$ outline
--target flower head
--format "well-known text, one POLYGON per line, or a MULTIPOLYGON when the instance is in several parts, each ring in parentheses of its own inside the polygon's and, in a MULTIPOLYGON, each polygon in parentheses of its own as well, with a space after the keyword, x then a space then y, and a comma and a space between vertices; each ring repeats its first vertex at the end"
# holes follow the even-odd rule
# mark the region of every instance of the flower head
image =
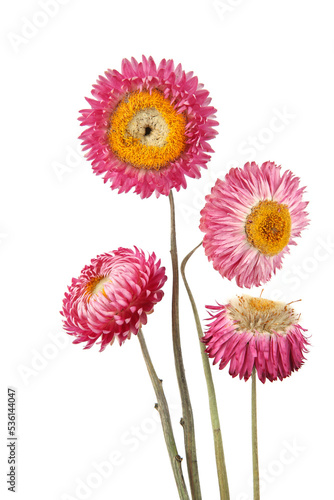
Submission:
POLYGON ((120 345, 133 334, 137 334, 140 327, 147 322, 147 314, 153 311, 154 305, 162 299, 164 293, 161 289, 167 278, 165 274, 165 268, 160 266, 160 260, 156 261, 155 253, 146 258, 142 250, 120 248, 112 252, 100 255, 91 261, 90 265, 84 267, 79 277, 73 279, 63 301, 63 309, 61 313, 64 317, 64 327, 67 333, 76 337, 73 343, 87 342, 85 348, 90 348, 97 340, 101 347, 101 352, 109 344, 113 343, 116 337, 120 345))
POLYGON ((99 77, 92 91, 94 99, 86 98, 92 108, 82 110, 80 119, 85 129, 80 136, 85 150, 89 150, 87 158, 91 160, 95 174, 104 174, 104 182, 111 181, 111 189, 117 189, 121 192, 128 192, 133 186, 135 193, 140 194, 142 198, 149 197, 152 193, 168 195, 172 188, 179 189, 186 186, 185 176, 199 179, 201 166, 205 168, 210 157, 208 153, 213 151, 207 141, 213 138, 217 133, 213 127, 218 124, 214 118, 215 109, 210 104, 209 93, 192 73, 185 73, 180 64, 175 69, 173 60, 162 60, 157 67, 152 58, 147 59, 143 56, 139 63, 133 58, 129 61, 123 58, 121 74, 115 70, 107 70, 104 76, 99 77))
POLYGON ((223 180, 218 179, 210 194, 206 198, 206 203, 201 212, 200 228, 205 234, 203 241, 205 252, 215 269, 230 280, 235 277, 238 286, 249 288, 253 285, 257 286, 268 281, 273 273, 282 267, 282 258, 289 250, 289 245, 296 245, 295 240, 308 223, 306 208, 308 203, 301 200, 305 188, 299 188, 299 178, 295 177, 290 170, 281 175, 280 168, 271 162, 266 162, 260 168, 255 162, 245 164, 243 169, 233 167, 223 180))
POLYGON ((226 305, 211 306, 208 330, 202 340, 206 345, 206 351, 210 358, 214 358, 214 364, 220 361, 219 368, 223 369, 230 361, 229 373, 235 378, 238 374, 240 379, 248 380, 254 367, 260 380, 264 383, 266 379, 272 381, 290 376, 293 371, 297 371, 302 366, 304 359, 304 354, 307 350, 308 341, 303 334, 304 330, 298 323, 298 317, 290 305, 262 298, 256 298, 245 295, 232 300, 226 305))

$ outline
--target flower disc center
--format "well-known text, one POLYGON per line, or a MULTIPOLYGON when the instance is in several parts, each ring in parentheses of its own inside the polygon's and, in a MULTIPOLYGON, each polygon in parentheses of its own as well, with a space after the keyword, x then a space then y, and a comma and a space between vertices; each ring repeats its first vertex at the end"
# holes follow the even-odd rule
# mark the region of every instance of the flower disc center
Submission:
POLYGON ((249 297, 248 301, 248 305, 250 309, 251 309, 255 312, 268 312, 273 310, 277 308, 277 303, 271 300, 266 299, 262 298, 249 297))
POLYGON ((283 250, 285 246, 289 243, 291 230, 291 217, 287 205, 268 200, 261 201, 252 208, 251 212, 246 219, 245 229, 248 242, 263 254, 270 256, 274 256, 283 250))
POLYGON ((89 298, 94 295, 98 294, 101 290, 103 294, 105 294, 104 290, 104 286, 106 283, 111 281, 110 277, 108 276, 94 276, 96 277, 92 278, 90 282, 88 283, 86 291, 89 297, 89 298))
POLYGON ((130 121, 126 129, 129 135, 139 140, 143 144, 147 146, 156 146, 161 148, 167 144, 167 140, 169 133, 169 129, 165 120, 159 111, 155 108, 147 108, 138 112, 130 121))
POLYGON ((186 143, 186 137, 185 133, 186 119, 185 115, 178 112, 168 98, 164 97, 161 91, 155 89, 150 92, 147 90, 131 92, 118 104, 111 117, 108 133, 109 144, 114 154, 126 163, 136 168, 152 169, 159 170, 179 158, 185 149, 186 143))
POLYGON ((245 331, 263 333, 286 333, 289 327, 297 320, 297 316, 292 308, 282 302, 274 301, 262 298, 257 298, 246 295, 243 295, 230 302, 229 309, 229 314, 232 320, 235 321, 237 331, 245 331))

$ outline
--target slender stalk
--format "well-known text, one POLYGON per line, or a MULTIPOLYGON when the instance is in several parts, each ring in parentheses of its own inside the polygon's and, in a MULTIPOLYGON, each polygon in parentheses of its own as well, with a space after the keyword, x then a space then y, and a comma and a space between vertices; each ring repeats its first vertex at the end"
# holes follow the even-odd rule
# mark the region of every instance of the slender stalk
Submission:
POLYGON ((223 446, 216 396, 209 360, 207 355, 205 352, 205 346, 201 341, 203 333, 199 316, 196 304, 185 274, 185 268, 188 261, 195 251, 201 246, 202 242, 192 250, 184 259, 181 265, 181 273, 192 307, 198 334, 203 366, 207 387, 212 429, 213 433, 217 472, 219 485, 220 495, 221 500, 229 500, 230 498, 227 474, 223 446))
POLYGON ((174 201, 172 191, 170 191, 169 195, 171 218, 171 255, 173 275, 172 308, 172 329, 174 356, 177 378, 181 397, 183 418, 181 420, 184 432, 185 447, 188 473, 192 498, 194 500, 201 500, 201 493, 198 469, 195 436, 193 414, 186 378, 181 348, 179 322, 179 282, 178 261, 176 239, 175 212, 174 201))
POLYGON ((252 404, 251 403, 252 421, 252 445, 253 467, 253 484, 254 500, 260 500, 259 472, 258 451, 257 423, 257 413, 256 390, 256 370, 257 369, 253 368, 252 377, 252 394, 251 398, 252 404))
POLYGON ((178 454, 174 437, 169 410, 167 402, 162 385, 162 381, 158 378, 150 357, 143 334, 141 328, 138 332, 138 337, 145 362, 150 376, 157 400, 157 404, 155 406, 159 413, 163 430, 164 436, 170 459, 171 464, 179 494, 180 500, 189 500, 189 496, 187 490, 182 471, 181 464, 182 459, 178 454))

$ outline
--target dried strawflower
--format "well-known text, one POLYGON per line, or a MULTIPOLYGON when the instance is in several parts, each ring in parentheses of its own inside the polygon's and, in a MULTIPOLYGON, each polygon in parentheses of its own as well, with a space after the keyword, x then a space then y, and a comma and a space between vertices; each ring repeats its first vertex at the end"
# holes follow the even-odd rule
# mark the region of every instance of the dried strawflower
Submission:
POLYGON ((172 188, 186 187, 186 176, 199 179, 201 166, 205 168, 210 157, 208 153, 213 151, 207 142, 217 134, 213 127, 218 124, 214 118, 215 109, 210 104, 209 93, 192 73, 185 73, 180 64, 175 69, 173 60, 162 60, 157 68, 152 56, 147 59, 143 56, 139 63, 133 58, 129 61, 123 58, 121 74, 115 70, 107 70, 104 76, 100 76, 92 91, 94 99, 86 98, 92 108, 81 110, 81 125, 87 128, 80 135, 85 150, 89 150, 86 157, 91 160, 95 174, 104 174, 104 182, 111 181, 111 189, 116 189, 120 192, 128 192, 131 188, 143 198, 151 196, 152 193, 168 195, 172 188))
POLYGON ((84 267, 78 279, 72 278, 72 283, 63 301, 64 329, 71 335, 76 337, 73 343, 87 342, 85 348, 89 348, 96 342, 101 344, 101 352, 109 344, 113 343, 116 337, 120 345, 133 334, 137 334, 140 327, 147 322, 147 314, 151 313, 154 307, 162 298, 164 293, 161 289, 166 281, 165 268, 161 266, 154 253, 146 257, 143 250, 120 248, 112 252, 100 255, 91 261, 90 265, 84 267))
POLYGON ((223 369, 230 361, 229 373, 235 378, 238 374, 240 379, 248 380, 254 367, 260 380, 264 383, 266 379, 273 381, 278 379, 282 380, 301 367, 305 358, 303 353, 307 352, 308 341, 303 334, 304 330, 298 323, 299 318, 290 304, 244 295, 231 300, 228 304, 209 307, 210 315, 208 329, 202 340, 206 345, 206 351, 210 358, 214 358, 214 364, 220 362, 219 368, 223 369))
POLYGON ((247 163, 242 169, 233 167, 223 180, 218 179, 210 194, 206 198, 206 203, 201 212, 200 229, 205 233, 203 244, 207 256, 215 268, 224 277, 230 279, 235 278, 238 286, 249 288, 267 282, 276 270, 281 268, 283 255, 289 252, 289 246, 296 244, 295 240, 308 223, 306 208, 308 203, 302 200, 304 189, 299 187, 299 178, 295 177, 290 170, 281 175, 280 168, 271 162, 266 162, 260 167, 255 163, 247 163))

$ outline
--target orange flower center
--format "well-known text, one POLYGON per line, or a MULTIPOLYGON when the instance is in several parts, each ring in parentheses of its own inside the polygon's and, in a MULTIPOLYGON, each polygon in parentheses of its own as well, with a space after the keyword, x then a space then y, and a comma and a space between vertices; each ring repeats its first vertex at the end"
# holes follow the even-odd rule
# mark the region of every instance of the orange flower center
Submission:
POLYGON ((112 115, 108 134, 111 150, 122 160, 137 168, 152 169, 158 170, 178 158, 185 149, 186 138, 185 133, 186 119, 184 115, 176 111, 170 101, 164 97, 160 91, 154 90, 150 93, 145 90, 132 92, 120 102, 112 115))
POLYGON ((252 208, 251 212, 246 219, 245 229, 248 242, 262 253, 269 256, 273 256, 281 252, 288 243, 290 239, 291 229, 291 217, 287 205, 268 200, 261 201, 252 208))

